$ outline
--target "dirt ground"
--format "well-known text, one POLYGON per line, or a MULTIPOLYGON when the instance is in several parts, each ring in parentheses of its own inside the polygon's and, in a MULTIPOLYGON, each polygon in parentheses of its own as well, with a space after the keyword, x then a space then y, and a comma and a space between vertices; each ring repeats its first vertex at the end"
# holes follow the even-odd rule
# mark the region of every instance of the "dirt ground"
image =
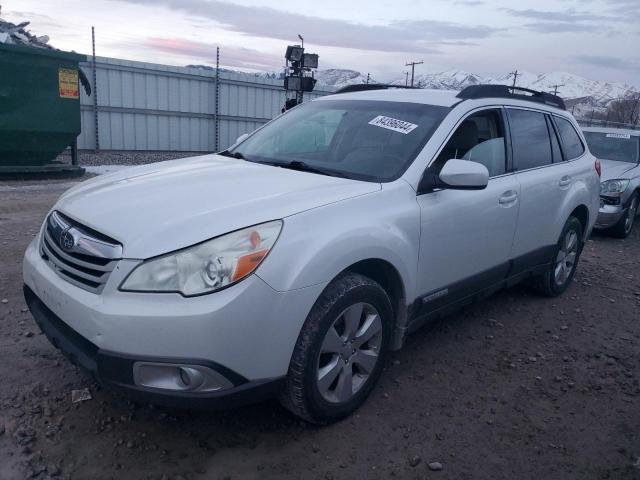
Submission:
POLYGON ((357 414, 333 426, 315 428, 295 419, 274 401, 224 412, 178 411, 132 403, 98 387, 86 374, 70 364, 41 334, 28 312, 22 296, 21 258, 47 211, 69 182, 0 183, 0 478, 151 479, 169 480, 282 478, 355 479, 401 478, 416 479, 563 479, 640 479, 640 227, 625 241, 596 235, 586 246, 573 286, 559 299, 540 298, 521 286, 498 294, 412 336, 404 349, 394 354, 371 398, 357 414), (71 390, 88 388, 93 398, 82 403, 71 403, 71 390), (432 462, 440 462, 442 470, 431 470, 432 462))

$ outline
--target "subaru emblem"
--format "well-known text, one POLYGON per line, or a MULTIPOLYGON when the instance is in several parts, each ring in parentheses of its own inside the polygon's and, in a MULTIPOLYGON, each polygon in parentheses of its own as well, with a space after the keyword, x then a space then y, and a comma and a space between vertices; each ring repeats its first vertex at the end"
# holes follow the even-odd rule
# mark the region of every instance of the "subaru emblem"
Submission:
POLYGON ((75 239, 72 234, 71 232, 70 234, 69 228, 66 228, 60 235, 59 243, 62 249, 69 251, 74 247, 75 243, 75 239))

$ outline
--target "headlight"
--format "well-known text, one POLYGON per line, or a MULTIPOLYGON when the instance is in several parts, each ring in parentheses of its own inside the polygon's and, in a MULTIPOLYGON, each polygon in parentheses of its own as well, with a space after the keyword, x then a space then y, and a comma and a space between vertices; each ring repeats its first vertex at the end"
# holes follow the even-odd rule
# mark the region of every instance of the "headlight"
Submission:
POLYGON ((625 191, 629 184, 629 179, 614 179, 612 180, 608 180, 601 183, 601 195, 620 195, 625 191))
POLYGON ((237 282, 251 274, 265 258, 277 240, 282 227, 282 221, 278 220, 236 231, 174 253, 146 261, 133 270, 120 287, 123 291, 152 292, 179 292, 186 296, 198 295, 215 291, 237 282))

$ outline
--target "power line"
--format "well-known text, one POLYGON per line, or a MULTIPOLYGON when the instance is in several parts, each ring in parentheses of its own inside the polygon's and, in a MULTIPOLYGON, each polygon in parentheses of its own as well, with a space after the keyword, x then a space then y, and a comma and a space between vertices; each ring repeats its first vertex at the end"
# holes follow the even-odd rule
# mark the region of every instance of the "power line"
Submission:
POLYGON ((415 62, 409 62, 404 65, 407 66, 411 66, 411 87, 415 86, 414 85, 414 77, 415 65, 419 65, 425 63, 422 61, 417 62, 413 61, 415 62))

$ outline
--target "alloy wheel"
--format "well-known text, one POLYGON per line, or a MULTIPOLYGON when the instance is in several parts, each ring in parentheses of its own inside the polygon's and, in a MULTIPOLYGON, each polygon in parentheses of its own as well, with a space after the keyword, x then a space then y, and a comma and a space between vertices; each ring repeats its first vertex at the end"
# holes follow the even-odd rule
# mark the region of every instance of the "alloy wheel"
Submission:
POLYGON ((367 303, 357 303, 350 306, 338 315, 326 333, 321 347, 317 365, 317 386, 320 393, 325 400, 331 403, 344 403, 349 401, 366 383, 378 363, 383 331, 382 320, 377 310, 371 305, 367 303))
POLYGON ((557 255, 555 269, 554 271, 556 283, 561 287, 569 278, 574 268, 575 268, 578 251, 578 234, 573 230, 569 230, 566 234, 557 255))
POLYGON ((632 228, 637 214, 638 202, 638 198, 636 195, 632 201, 631 205, 629 206, 625 220, 625 234, 629 234, 632 228))

